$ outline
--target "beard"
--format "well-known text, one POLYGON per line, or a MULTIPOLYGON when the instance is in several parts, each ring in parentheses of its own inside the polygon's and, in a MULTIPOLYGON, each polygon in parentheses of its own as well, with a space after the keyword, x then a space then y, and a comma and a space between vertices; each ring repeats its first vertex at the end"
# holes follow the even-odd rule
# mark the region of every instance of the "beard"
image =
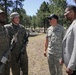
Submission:
POLYGON ((4 21, 0 20, 0 22, 2 25, 6 24, 6 21, 2 20, 4 21))

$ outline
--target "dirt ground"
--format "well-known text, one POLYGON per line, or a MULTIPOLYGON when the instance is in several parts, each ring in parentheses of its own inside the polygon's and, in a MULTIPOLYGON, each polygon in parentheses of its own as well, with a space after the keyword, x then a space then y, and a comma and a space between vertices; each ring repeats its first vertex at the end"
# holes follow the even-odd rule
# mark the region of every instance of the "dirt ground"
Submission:
MULTIPOLYGON (((29 42, 27 48, 28 57, 29 61, 29 74, 27 75, 50 75, 47 61, 47 60, 46 56, 45 58, 43 54, 44 50, 45 36, 45 34, 40 34, 40 35, 32 37, 29 38, 29 42)), ((63 75, 66 75, 65 71, 65 67, 63 65, 63 75)))
MULTIPOLYGON (((30 37, 29 38, 29 42, 27 48, 28 58, 29 64, 28 62, 29 68, 28 66, 29 74, 27 75, 50 75, 47 61, 47 60, 46 56, 45 58, 43 54, 44 50, 45 36, 45 34, 39 34, 38 36, 30 37)), ((65 66, 63 66, 63 75, 67 75, 65 72, 65 66)), ((12 75, 12 74, 11 73, 11 75, 12 75)))

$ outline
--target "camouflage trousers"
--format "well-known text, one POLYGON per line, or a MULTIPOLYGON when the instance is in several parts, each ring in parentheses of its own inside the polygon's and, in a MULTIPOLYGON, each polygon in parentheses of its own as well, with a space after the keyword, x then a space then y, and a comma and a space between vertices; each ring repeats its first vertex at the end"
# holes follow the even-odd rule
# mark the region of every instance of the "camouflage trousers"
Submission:
POLYGON ((28 59, 27 54, 25 54, 21 57, 20 62, 21 60, 20 65, 21 69, 23 73, 22 75, 28 75, 28 59))
POLYGON ((0 75, 10 75, 10 65, 8 61, 4 66, 2 71, 1 69, 2 73, 1 71, 0 75))
POLYGON ((59 63, 59 58, 55 56, 57 55, 52 54, 48 54, 47 59, 48 57, 48 63, 49 67, 50 75, 62 75, 62 67, 59 63))
POLYGON ((23 54, 20 59, 20 63, 17 63, 17 61, 16 58, 13 55, 11 59, 11 69, 12 69, 12 73, 13 75, 20 75, 20 72, 22 72, 22 75, 28 75, 28 57, 27 57, 27 53, 23 54), (20 71, 21 70, 21 71, 20 71))

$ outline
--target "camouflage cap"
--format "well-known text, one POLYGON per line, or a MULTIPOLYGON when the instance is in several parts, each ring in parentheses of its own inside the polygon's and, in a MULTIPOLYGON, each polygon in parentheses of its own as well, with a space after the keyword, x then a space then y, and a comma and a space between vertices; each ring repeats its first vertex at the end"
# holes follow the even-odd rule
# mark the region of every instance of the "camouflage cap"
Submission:
POLYGON ((58 21, 58 16, 54 14, 51 14, 51 15, 47 17, 47 18, 51 20, 53 18, 57 19, 58 21))
POLYGON ((15 17, 19 17, 19 13, 18 12, 14 12, 10 14, 10 18, 13 19, 15 17))

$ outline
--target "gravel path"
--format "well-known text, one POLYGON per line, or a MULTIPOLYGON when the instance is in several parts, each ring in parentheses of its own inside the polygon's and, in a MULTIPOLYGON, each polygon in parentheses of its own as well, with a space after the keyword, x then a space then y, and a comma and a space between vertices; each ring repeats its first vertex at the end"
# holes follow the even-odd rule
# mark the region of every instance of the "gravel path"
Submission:
MULTIPOLYGON (((29 75, 50 75, 48 67, 47 59, 46 56, 45 58, 43 54, 44 50, 45 36, 45 34, 41 34, 39 35, 34 37, 30 37, 29 40, 29 41, 27 49, 28 56, 29 64, 29 75)), ((63 65, 63 75, 66 75, 65 71, 65 67, 63 65)))

